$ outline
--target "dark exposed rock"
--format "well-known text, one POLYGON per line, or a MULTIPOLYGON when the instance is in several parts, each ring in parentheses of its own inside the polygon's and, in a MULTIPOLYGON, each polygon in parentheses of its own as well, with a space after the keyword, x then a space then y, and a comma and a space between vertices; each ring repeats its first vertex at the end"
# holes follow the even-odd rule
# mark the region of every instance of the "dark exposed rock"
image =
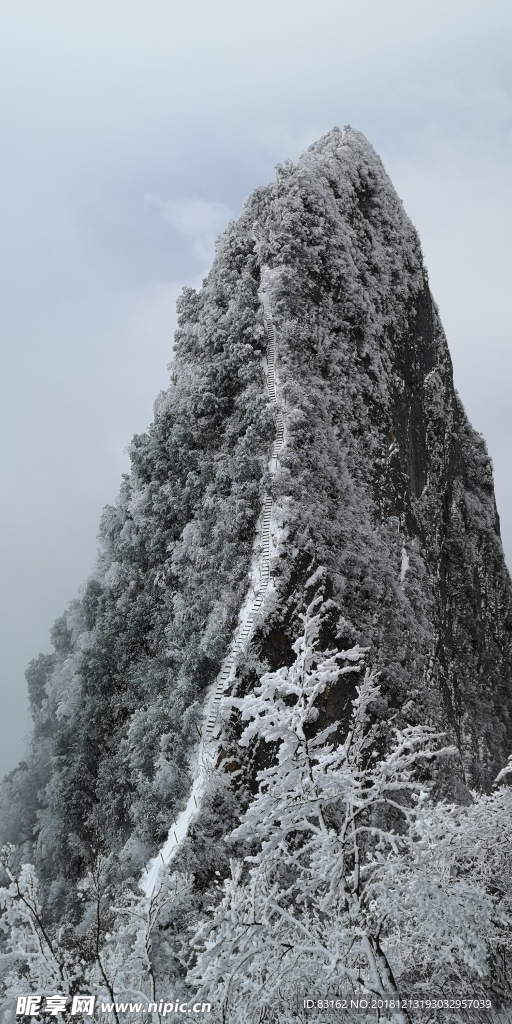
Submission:
MULTIPOLYGON (((296 164, 284 167, 258 207, 259 259, 274 269, 274 303, 280 341, 281 376, 289 410, 289 447, 277 491, 287 495, 291 544, 282 567, 284 595, 301 590, 293 564, 308 554, 326 568, 331 594, 354 637, 371 648, 368 657, 381 667, 385 693, 391 705, 406 708, 406 717, 445 727, 459 746, 468 783, 487 787, 512 748, 511 587, 501 548, 490 461, 482 438, 471 429, 454 388, 448 347, 429 288, 418 239, 377 156, 361 134, 335 130, 311 147, 296 164), (399 569, 409 563, 402 582, 399 569)), ((261 648, 274 662, 275 628, 261 648)))

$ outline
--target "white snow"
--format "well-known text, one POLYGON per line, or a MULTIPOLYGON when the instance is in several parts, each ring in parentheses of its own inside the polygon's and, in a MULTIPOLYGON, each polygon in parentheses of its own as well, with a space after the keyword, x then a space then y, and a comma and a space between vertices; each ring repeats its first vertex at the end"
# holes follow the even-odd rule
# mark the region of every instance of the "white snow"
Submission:
MULTIPOLYGON (((166 842, 155 857, 148 862, 139 884, 148 898, 154 893, 162 870, 169 864, 172 857, 188 833, 189 825, 198 811, 209 773, 217 761, 218 737, 222 729, 223 698, 229 690, 236 671, 239 655, 247 646, 255 629, 275 595, 275 588, 271 574, 271 561, 278 553, 286 534, 283 522, 285 510, 283 506, 275 507, 271 495, 267 495, 264 500, 257 525, 249 574, 250 586, 240 611, 238 624, 232 641, 217 678, 207 692, 201 741, 198 746, 194 783, 186 806, 171 825, 166 842)), ((275 476, 279 466, 279 458, 286 441, 284 419, 277 401, 278 382, 277 377, 277 338, 273 323, 270 296, 271 272, 263 266, 261 275, 262 287, 259 296, 262 305, 267 336, 266 371, 266 388, 270 403, 276 406, 276 436, 272 446, 268 466, 270 474, 275 476)))
POLYGON ((401 559, 400 580, 400 584, 403 585, 405 581, 406 574, 409 567, 409 557, 404 544, 402 547, 401 559))

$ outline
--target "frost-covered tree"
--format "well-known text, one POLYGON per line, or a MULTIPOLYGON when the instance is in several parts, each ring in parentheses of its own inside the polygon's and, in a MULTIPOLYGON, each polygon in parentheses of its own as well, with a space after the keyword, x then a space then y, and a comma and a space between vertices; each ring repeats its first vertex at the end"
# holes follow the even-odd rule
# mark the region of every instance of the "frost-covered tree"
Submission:
MULTIPOLYGON (((510 977, 512 909, 512 794, 506 784, 490 796, 477 796, 469 807, 433 803, 428 796, 438 758, 454 751, 439 746, 440 735, 424 727, 397 728, 387 743, 371 715, 380 693, 376 675, 363 667, 364 652, 359 646, 343 652, 320 651, 321 620, 318 598, 303 615, 303 635, 294 643, 295 661, 290 667, 264 675, 254 693, 231 701, 243 720, 242 748, 266 743, 271 763, 259 772, 257 794, 229 839, 249 855, 233 863, 220 900, 211 886, 191 946, 186 936, 199 911, 193 879, 170 871, 151 901, 117 877, 114 859, 100 856, 78 887, 80 908, 75 921, 58 927, 43 913, 34 869, 26 864, 18 872, 9 847, 2 858, 10 884, 0 891, 3 930, 2 997, 8 1021, 16 996, 20 993, 93 991, 107 1001, 157 1002, 169 988, 186 998, 184 975, 189 965, 188 992, 211 1003, 223 1022, 278 1020, 282 1024, 305 1017, 300 998, 309 995, 370 996, 387 1005, 380 1020, 407 1021, 407 1010, 398 1005, 400 994, 447 996, 462 989, 505 997, 510 977), (339 724, 319 725, 320 697, 346 676, 359 679, 351 717, 341 741, 339 724)), ((510 770, 505 768, 498 781, 505 782, 510 770)), ((115 1010, 104 1021, 117 1020, 115 1010)))
MULTIPOLYGON (((434 759, 453 753, 452 747, 439 749, 440 735, 423 726, 396 729, 386 751, 379 753, 377 728, 371 724, 370 711, 379 694, 377 678, 367 669, 358 688, 344 742, 335 743, 336 724, 315 733, 319 696, 341 676, 361 670, 362 649, 323 653, 317 648, 321 620, 313 602, 304 617, 304 632, 294 645, 296 658, 292 666, 263 676, 256 692, 234 702, 246 724, 240 742, 245 747, 261 739, 275 750, 273 764, 258 773, 258 792, 232 837, 250 843, 254 852, 244 862, 233 862, 222 900, 194 938, 200 955, 189 979, 221 1007, 222 1022, 273 1019, 283 1022, 302 1019, 300 993, 370 995, 392 1004, 381 1019, 405 1021, 408 1013, 397 1005, 400 988, 420 992, 424 984, 444 986, 463 979, 477 985, 489 972, 489 950, 511 919, 486 883, 485 853, 510 801, 490 797, 478 811, 429 806, 427 778, 434 759), (487 834, 478 825, 491 810, 487 834), (478 835, 477 851, 470 852, 470 835, 478 835)), ((511 850, 510 824, 500 839, 503 857, 511 850)))
MULTIPOLYGON (((26 863, 17 874, 11 864, 12 850, 6 846, 2 853, 2 865, 9 878, 9 886, 0 889, 1 926, 5 937, 3 951, 0 955, 0 993, 4 1024, 10 1024, 18 996, 30 993, 38 995, 61 995, 67 998, 67 1010, 75 993, 95 993, 99 1003, 114 1004, 113 1009, 98 1017, 101 1022, 114 1021, 119 1024, 120 1017, 114 1003, 139 1002, 145 1008, 161 999, 174 979, 176 955, 167 958, 166 972, 160 972, 160 988, 158 992, 154 966, 153 944, 156 932, 165 927, 173 913, 179 918, 190 887, 190 880, 176 873, 163 877, 158 888, 149 899, 139 891, 113 884, 111 860, 99 856, 94 867, 78 886, 82 915, 77 925, 57 928, 46 920, 39 896, 39 882, 32 865, 26 863)), ((150 1011, 142 1014, 125 1012, 121 1014, 123 1022, 160 1021, 159 1015, 150 1011)), ((78 1019, 64 1011, 59 1020, 78 1019)), ((162 947, 161 937, 156 941, 162 947)))
POLYGON ((0 924, 5 940, 0 958, 0 986, 2 994, 3 1022, 12 1021, 17 996, 29 992, 69 993, 75 974, 72 958, 61 943, 61 935, 52 931, 45 921, 39 895, 39 883, 32 864, 24 864, 19 873, 14 872, 11 862, 13 849, 7 846, 2 849, 1 863, 10 884, 0 890, 0 908, 2 912, 0 924))

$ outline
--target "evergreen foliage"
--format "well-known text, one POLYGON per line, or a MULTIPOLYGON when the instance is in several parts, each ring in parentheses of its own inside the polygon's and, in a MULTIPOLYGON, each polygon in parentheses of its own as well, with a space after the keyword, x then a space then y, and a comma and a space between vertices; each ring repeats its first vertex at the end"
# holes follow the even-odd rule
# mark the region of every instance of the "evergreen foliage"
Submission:
MULTIPOLYGON (((98 984, 105 984, 88 933, 84 879, 94 877, 102 922, 96 943, 112 959, 110 906, 132 906, 143 865, 156 852, 187 797, 205 690, 216 677, 247 590, 255 526, 264 495, 272 494, 274 519, 283 526, 272 570, 278 598, 239 664, 232 715, 222 739, 221 762, 229 769, 211 792, 173 867, 180 876, 175 916, 153 928, 156 977, 165 978, 170 959, 179 986, 191 964, 187 928, 198 926, 228 870, 229 854, 244 863, 246 841, 270 842, 254 823, 254 836, 238 832, 239 850, 225 840, 245 810, 250 817, 258 770, 272 772, 272 752, 285 750, 277 732, 270 745, 238 745, 258 730, 258 719, 244 728, 240 718, 262 675, 278 689, 295 660, 294 637, 320 577, 324 595, 321 647, 346 652, 365 649, 380 683, 370 703, 379 770, 388 763, 393 729, 412 743, 410 757, 420 757, 419 725, 445 733, 456 754, 439 761, 433 793, 460 809, 402 808, 405 830, 386 847, 396 868, 397 892, 408 883, 414 841, 435 873, 438 848, 458 880, 472 876, 484 921, 494 922, 501 860, 488 878, 490 832, 472 861, 469 834, 485 835, 484 816, 505 821, 508 790, 472 802, 471 789, 489 792, 512 747, 512 592, 501 546, 489 458, 482 438, 471 429, 453 385, 449 353, 422 261, 420 242, 376 154, 359 132, 334 129, 294 163, 278 168, 276 181, 255 191, 219 241, 213 266, 199 291, 183 290, 169 388, 157 398, 151 428, 131 442, 131 474, 124 476, 117 502, 102 513, 97 563, 82 592, 51 630, 54 652, 32 661, 27 676, 34 727, 28 758, 2 783, 0 837, 9 847, 9 872, 32 896, 54 946, 61 922, 70 922, 62 953, 79 963, 78 950, 98 984), (264 266, 279 345, 279 405, 286 426, 286 444, 275 475, 266 468, 275 427, 264 387, 265 330, 258 293, 264 266), (430 839, 413 833, 421 819, 430 839)), ((315 705, 319 717, 304 730, 305 741, 339 773, 357 675, 339 672, 340 656, 332 654, 329 679, 315 705)), ((468 936, 474 967, 455 957, 452 968, 485 972, 488 953, 468 936)), ((234 904, 244 909, 249 875, 244 866, 230 883, 234 904)), ((22 930, 30 924, 6 895, 3 920, 22 930)), ((150 984, 137 952, 129 984, 150 984)), ((421 974, 411 931, 407 956, 421 974)), ((5 954, 12 958, 14 939, 4 939, 5 954)), ((388 931, 389 957, 398 956, 388 931)), ((260 707, 270 715, 270 692, 260 707)))
MULTIPOLYGON (((113 857, 99 857, 76 889, 81 911, 72 925, 49 924, 38 897, 39 883, 31 864, 13 871, 11 848, 5 847, 1 858, 10 884, 0 891, 6 945, 0 961, 6 1023, 19 993, 61 993, 69 998, 78 991, 91 991, 111 1005, 139 999, 148 1012, 99 1014, 102 1021, 160 1020, 160 1015, 146 1009, 171 993, 186 1005, 206 1001, 213 1007, 211 1020, 225 1023, 306 1021, 304 999, 322 1001, 324 1020, 339 1019, 325 1000, 375 999, 383 1006, 382 1021, 437 1020, 437 1013, 410 1014, 403 997, 434 1000, 470 992, 473 998, 510 998, 512 950, 512 793, 504 786, 491 796, 474 794, 470 807, 433 802, 430 796, 438 762, 454 751, 440 746, 440 735, 425 727, 393 728, 387 743, 371 712, 380 695, 376 673, 362 670, 363 650, 321 651, 322 597, 316 598, 306 610, 292 665, 264 675, 253 693, 232 700, 244 724, 239 746, 244 750, 262 742, 273 751, 270 766, 258 772, 256 794, 223 844, 231 848, 231 863, 200 881, 193 859, 186 875, 176 864, 163 875, 150 899, 121 878, 113 857), (321 703, 326 691, 353 674, 359 678, 348 730, 342 742, 336 742, 337 723, 318 730, 321 703)), ((211 806, 226 787, 221 773, 211 789, 211 806)), ((373 1021, 376 1014, 359 1011, 347 1019, 373 1021)), ((464 1021, 466 1014, 446 1012, 443 1021, 464 1021)), ((207 830, 203 835, 202 873, 207 865, 207 830)))
MULTIPOLYGON (((194 938, 201 955, 188 979, 218 1007, 219 1019, 228 1024, 245 1021, 292 1021, 305 1019, 304 998, 321 1000, 325 1019, 339 1019, 324 1000, 371 996, 385 1004, 379 1019, 403 1022, 411 1018, 400 997, 441 998, 469 990, 475 998, 487 996, 502 963, 510 969, 512 910, 512 805, 510 789, 478 798, 469 809, 429 801, 428 766, 455 751, 439 746, 440 735, 425 727, 394 728, 388 751, 379 758, 380 728, 371 722, 371 707, 380 695, 375 674, 367 670, 357 692, 346 738, 340 745, 331 743, 336 726, 314 732, 322 694, 361 659, 361 650, 321 653, 317 647, 321 621, 316 601, 306 611, 303 634, 294 644, 296 658, 292 666, 264 675, 254 693, 235 702, 246 725, 239 743, 247 747, 257 739, 278 748, 273 764, 258 774, 258 791, 231 838, 248 842, 254 852, 242 862, 233 860, 222 898, 194 938)), ((352 1019, 374 1021, 377 1016, 357 1011, 352 1019)), ((460 1020, 462 1015, 447 1013, 442 1020, 460 1020)))

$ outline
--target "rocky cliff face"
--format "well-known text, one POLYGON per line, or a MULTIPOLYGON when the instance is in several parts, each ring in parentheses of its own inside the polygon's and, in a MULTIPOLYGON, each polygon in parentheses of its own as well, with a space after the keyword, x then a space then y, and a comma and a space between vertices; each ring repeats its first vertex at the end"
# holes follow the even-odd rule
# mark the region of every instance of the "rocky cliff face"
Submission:
MULTIPOLYGON (((281 485, 288 498, 289 544, 283 553, 283 590, 298 607, 307 562, 325 566, 332 596, 345 621, 346 640, 356 639, 370 647, 369 657, 380 665, 389 703, 417 721, 426 717, 451 731, 461 752, 468 783, 487 786, 511 746, 511 625, 510 580, 503 560, 490 463, 482 438, 471 429, 454 388, 448 346, 429 288, 418 239, 381 164, 364 137, 349 129, 343 134, 335 130, 309 149, 297 164, 280 168, 275 185, 256 196, 259 259, 276 267, 274 293, 290 439, 281 485)), ((289 628, 290 610, 281 617, 281 631, 289 628)))
MULTIPOLYGON (((98 563, 82 594, 52 630, 55 653, 33 662, 28 675, 35 727, 32 755, 4 784, 4 837, 19 843, 21 858, 36 860, 45 881, 48 906, 57 917, 66 911, 70 886, 100 849, 117 851, 126 872, 137 872, 165 835, 190 786, 188 754, 195 737, 205 690, 217 673, 246 590, 253 535, 263 493, 272 492, 283 532, 273 570, 279 597, 240 667, 238 689, 248 689, 262 668, 289 662, 300 611, 321 582, 328 615, 324 642, 346 647, 358 642, 368 648, 367 660, 381 669, 383 726, 398 711, 401 721, 427 721, 447 729, 461 752, 461 775, 469 785, 488 786, 512 749, 512 616, 510 580, 503 560, 489 459, 482 438, 471 429, 454 389, 448 348, 428 284, 418 239, 377 156, 361 134, 334 129, 294 163, 279 167, 275 183, 256 190, 220 240, 212 269, 200 292, 185 290, 181 300, 170 389, 157 400, 152 428, 132 443, 132 474, 124 480, 117 506, 103 513, 98 563), (265 331, 258 293, 262 265, 266 266, 279 351, 280 403, 286 425, 286 445, 278 472, 270 478, 266 466, 275 426, 264 388, 265 331)), ((330 696, 325 718, 343 717, 350 694, 340 690, 330 696)))

